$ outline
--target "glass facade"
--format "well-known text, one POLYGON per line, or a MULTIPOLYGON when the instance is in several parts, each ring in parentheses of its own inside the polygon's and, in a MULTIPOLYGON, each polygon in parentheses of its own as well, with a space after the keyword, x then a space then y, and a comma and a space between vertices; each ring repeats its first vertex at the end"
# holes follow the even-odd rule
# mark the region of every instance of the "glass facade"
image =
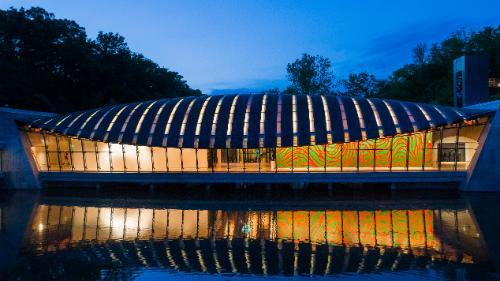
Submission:
POLYGON ((250 148, 207 149, 166 147, 154 147, 93 141, 53 134, 37 129, 31 129, 26 132, 31 142, 32 153, 40 171, 69 172, 120 172, 171 173, 188 172, 195 173, 218 172, 281 172, 292 173, 337 172, 404 171, 440 170, 451 171, 466 170, 477 149, 478 141, 487 119, 484 118, 425 131, 419 131, 409 134, 399 134, 393 137, 320 145, 248 149, 250 148))

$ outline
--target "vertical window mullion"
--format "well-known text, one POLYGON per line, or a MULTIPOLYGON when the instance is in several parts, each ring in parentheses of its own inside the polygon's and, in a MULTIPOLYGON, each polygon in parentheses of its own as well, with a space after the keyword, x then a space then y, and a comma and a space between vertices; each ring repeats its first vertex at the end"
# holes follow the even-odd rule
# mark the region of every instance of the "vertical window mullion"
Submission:
POLYGON ((392 172, 393 160, 393 144, 394 136, 392 136, 390 140, 390 158, 389 171, 392 172))
POLYGON ((230 172, 229 157, 229 150, 227 147, 225 150, 226 152, 227 172, 230 172))
POLYGON ((356 162, 357 172, 361 171, 360 170, 359 162, 360 156, 360 141, 357 141, 357 164, 356 162))
POLYGON ((109 143, 107 144, 108 146, 109 161, 110 165, 110 170, 112 173, 114 169, 113 165, 112 156, 111 144, 109 143))
POLYGON ((309 174, 310 170, 310 145, 307 146, 308 150, 308 154, 307 152, 308 157, 307 166, 308 164, 307 168, 307 171, 309 174))
POLYGON ((442 149, 443 139, 444 129, 442 126, 440 129, 440 142, 438 148, 438 169, 440 172, 442 167, 441 161, 442 163, 442 149))
POLYGON ((426 130, 424 134, 423 147, 422 165, 422 170, 425 170, 426 152, 427 152, 426 150, 427 142, 428 130, 426 130))
POLYGON ((196 166, 196 172, 199 173, 199 169, 198 154, 198 148, 195 148, 195 152, 196 166))
MULTIPOLYGON (((257 150, 256 150, 258 153, 258 171, 260 174, 261 170, 261 166, 262 154, 261 148, 257 148, 257 150)), ((266 152, 267 154, 267 151, 266 152)))
POLYGON ((93 142, 94 144, 94 148, 96 163, 97 171, 100 171, 101 170, 99 160, 98 151, 97 142, 93 142))
POLYGON ((245 174, 246 170, 246 166, 245 163, 246 153, 248 152, 247 150, 243 148, 242 151, 242 155, 243 155, 242 159, 243 167, 243 171, 245 174))
POLYGON ((66 138, 68 143, 68 147, 70 155, 71 168, 73 172, 75 170, 73 161, 74 161, 72 148, 71 145, 71 140, 70 138, 66 138))
POLYGON ((410 142, 410 134, 407 134, 406 140, 407 138, 406 147, 406 170, 409 171, 409 158, 410 142))
POLYGON ((139 152, 139 148, 136 144, 135 146, 136 155, 137 167, 137 172, 141 173, 140 172, 141 168, 140 167, 140 162, 139 158, 140 158, 139 152))
POLYGON ((169 172, 169 168, 168 155, 168 148, 165 148, 165 157, 166 167, 167 173, 169 172))
POLYGON ((458 165, 458 149, 460 133, 460 125, 462 124, 457 124, 456 138, 455 143, 455 153, 454 166, 454 170, 457 171, 458 165))
POLYGON ((58 163, 59 171, 62 171, 62 166, 60 156, 61 150, 60 152, 59 137, 57 136, 55 136, 56 142, 56 150, 58 163))
POLYGON ((343 172, 343 153, 344 143, 341 143, 341 148, 340 163, 340 171, 343 172))
POLYGON ((324 157, 324 171, 326 174, 327 162, 327 147, 326 149, 327 145, 325 144, 323 145, 324 157))
POLYGON ((185 172, 184 171, 183 151, 182 148, 178 148, 180 151, 181 168, 181 173, 185 172))
POLYGON ((213 174, 215 167, 216 163, 215 159, 216 155, 216 151, 214 149, 210 148, 209 150, 211 154, 211 165, 212 163, 211 168, 213 174))
POLYGON ((275 147, 272 151, 271 153, 273 154, 273 158, 275 163, 275 173, 279 172, 278 171, 277 158, 277 154, 276 152, 277 148, 275 147))
POLYGON ((151 169, 152 173, 156 172, 155 171, 154 160, 154 151, 153 147, 150 147, 150 153, 151 169))
POLYGON ((123 144, 121 144, 122 156, 124 168, 124 172, 127 172, 126 158, 125 155, 125 149, 123 144))
POLYGON ((49 156, 48 145, 46 137, 44 132, 42 132, 42 137, 43 139, 45 152, 46 156, 47 169, 48 171, 52 170, 50 168, 50 161, 49 156))
POLYGON ((85 148, 83 142, 83 140, 80 140, 81 149, 82 151, 82 155, 84 167, 84 171, 87 171, 88 169, 86 161, 86 157, 85 148))

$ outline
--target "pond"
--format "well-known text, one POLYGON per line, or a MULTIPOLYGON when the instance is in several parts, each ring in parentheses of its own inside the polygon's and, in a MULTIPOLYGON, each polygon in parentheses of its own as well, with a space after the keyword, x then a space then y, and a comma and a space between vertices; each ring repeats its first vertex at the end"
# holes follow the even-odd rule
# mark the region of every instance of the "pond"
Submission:
POLYGON ((292 189, 286 186, 251 186, 235 189, 219 186, 174 186, 152 190, 124 187, 108 187, 99 189, 53 188, 38 192, 0 192, 0 247, 0 279, 13 280, 155 280, 159 279, 184 280, 248 280, 268 278, 274 280, 331 279, 354 280, 496 280, 499 216, 496 210, 500 196, 495 194, 462 194, 451 191, 396 191, 385 189, 334 188, 329 191, 319 186, 302 189, 292 189))

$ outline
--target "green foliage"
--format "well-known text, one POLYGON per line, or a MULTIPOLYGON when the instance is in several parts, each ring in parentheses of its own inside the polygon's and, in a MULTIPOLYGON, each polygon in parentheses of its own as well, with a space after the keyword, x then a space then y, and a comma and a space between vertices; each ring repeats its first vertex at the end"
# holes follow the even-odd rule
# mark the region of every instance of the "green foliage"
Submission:
MULTIPOLYGON (((453 33, 450 37, 439 44, 434 44, 427 52, 427 47, 420 43, 414 50, 414 62, 406 65, 397 70, 385 81, 381 82, 378 97, 420 102, 434 103, 438 104, 453 105, 453 91, 452 87, 453 83, 453 60, 465 54, 486 54, 490 59, 490 77, 500 77, 500 26, 496 27, 487 27, 480 31, 468 33, 461 31, 453 33)), ((491 89, 490 95, 492 99, 498 98, 498 90, 491 89)))
POLYGON ((316 93, 325 94, 330 94, 334 77, 331 67, 332 67, 331 63, 329 59, 318 55, 314 56, 304 53, 302 57, 294 62, 287 65, 287 69, 288 77, 292 85, 288 87, 287 92, 294 94, 312 94, 316 93))
POLYGON ((378 81, 374 75, 363 72, 356 74, 349 74, 348 78, 340 80, 340 85, 342 89, 336 94, 343 95, 353 97, 372 97, 376 96, 379 90, 382 81, 378 81))
POLYGON ((12 107, 58 112, 65 112, 101 106, 107 104, 123 103, 141 100, 202 94, 199 90, 192 90, 179 74, 159 66, 142 55, 131 51, 128 47, 123 37, 117 34, 100 32, 95 40, 88 38, 84 29, 74 21, 63 19, 57 19, 50 13, 41 8, 19 9, 12 8, 8 10, 0 10, 0 106, 7 104, 12 107))

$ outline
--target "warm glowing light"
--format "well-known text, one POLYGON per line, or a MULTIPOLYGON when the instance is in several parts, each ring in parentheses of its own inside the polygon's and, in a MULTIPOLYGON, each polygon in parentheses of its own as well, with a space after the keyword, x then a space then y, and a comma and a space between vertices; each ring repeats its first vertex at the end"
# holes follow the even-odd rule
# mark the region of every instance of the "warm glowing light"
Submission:
POLYGON ((117 119, 121 114, 128 106, 129 105, 122 107, 115 115, 112 120, 108 126, 106 130, 106 133, 103 139, 103 141, 107 141, 107 139, 109 135, 109 133, 113 127, 117 119))
POLYGON ((401 131, 397 117, 392 107, 387 101, 383 100, 383 102, 386 106, 388 109, 394 124, 396 128, 396 131, 399 135, 401 132, 401 131))
POLYGON ((234 97, 231 105, 229 117, 227 130, 226 135, 226 147, 229 148, 231 147, 231 139, 234 116, 235 106, 239 97, 239 95, 238 95, 234 97))
POLYGON ((326 98, 322 95, 321 94, 322 103, 324 111, 326 126, 327 140, 328 144, 331 144, 333 141, 331 123, 330 118, 329 107, 328 109, 326 98))

